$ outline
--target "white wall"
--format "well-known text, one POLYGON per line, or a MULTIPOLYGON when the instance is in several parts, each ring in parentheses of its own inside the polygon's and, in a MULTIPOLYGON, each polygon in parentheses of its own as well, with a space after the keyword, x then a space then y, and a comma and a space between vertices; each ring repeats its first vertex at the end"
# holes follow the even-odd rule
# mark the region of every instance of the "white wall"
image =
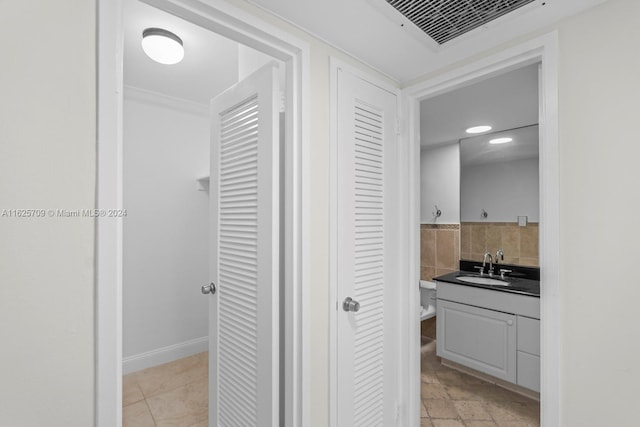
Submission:
POLYGON ((421 171, 420 186, 421 198, 420 202, 421 210, 421 223, 432 224, 456 224, 460 222, 460 155, 459 144, 455 143, 449 145, 421 150, 421 171), (438 219, 434 215, 436 204, 442 213, 438 219))
MULTIPOLYGON (((238 44, 238 79, 241 80, 245 78, 269 62, 274 60, 272 57, 242 44, 238 44)), ((283 65, 281 65, 279 70, 283 70, 283 65)))
POLYGON ((208 299, 201 294, 200 288, 209 278, 208 263, 208 192, 196 190, 196 179, 209 174, 209 123, 207 107, 158 95, 142 93, 133 88, 125 88, 124 117, 124 207, 128 210, 124 222, 123 349, 125 373, 173 360, 208 348, 208 299))
POLYGON ((562 396, 562 426, 604 426, 629 427, 638 425, 640 384, 640 328, 637 317, 640 294, 640 282, 629 278, 628 271, 634 271, 640 257, 640 223, 635 215, 640 211, 639 170, 640 148, 637 129, 640 88, 640 56, 637 51, 640 40, 640 3, 636 0, 610 0, 603 5, 560 26, 559 116, 560 120, 560 308, 562 313, 560 331, 561 352, 560 380, 562 396), (594 260, 594 254, 610 256, 614 264, 594 260), (616 390, 610 393, 600 393, 596 390, 616 390))
MULTIPOLYGON (((242 44, 238 44, 238 79, 239 81, 244 79, 268 63, 274 61, 278 62, 279 88, 283 95, 286 88, 286 64, 283 62, 261 52, 242 44)), ((284 107, 284 99, 282 104, 284 107)))
POLYGON ((504 162, 495 162, 476 165, 462 165, 460 185, 461 206, 461 221, 466 222, 517 222, 517 216, 528 216, 528 222, 539 222, 539 175, 538 171, 539 163, 537 159, 511 160, 504 162), (481 217, 482 208, 489 214, 486 219, 481 217))
MULTIPOLYGON (((0 68, 0 209, 91 209, 95 207, 96 103, 96 11, 94 1, 0 0, 0 48, 3 58, 0 68)), ((16 218, 0 216, 0 426, 29 427, 93 426, 94 407, 94 220, 90 218, 16 218)))

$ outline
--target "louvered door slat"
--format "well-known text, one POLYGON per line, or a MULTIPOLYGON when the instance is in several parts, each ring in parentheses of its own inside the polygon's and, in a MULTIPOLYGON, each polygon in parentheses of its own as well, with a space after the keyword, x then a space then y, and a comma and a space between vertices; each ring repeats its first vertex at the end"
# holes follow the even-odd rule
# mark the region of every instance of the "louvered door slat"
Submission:
POLYGON ((212 299, 210 315, 211 328, 210 347, 210 415, 211 425, 222 427, 274 427, 278 424, 279 372, 278 258, 279 254, 278 187, 278 112, 274 107, 278 91, 274 64, 270 64, 212 100, 212 141, 210 197, 212 219, 211 223, 212 235, 211 244, 213 263, 212 274, 217 285, 217 292, 212 299))
POLYGON ((390 327, 391 314, 390 297, 389 246, 391 230, 388 213, 394 197, 388 179, 394 172, 395 133, 396 96, 370 84, 346 72, 338 71, 338 188, 337 249, 338 294, 341 300, 348 296, 360 304, 359 311, 346 313, 339 308, 337 327, 338 347, 337 426, 342 427, 387 427, 395 424, 394 406, 395 402, 393 343, 393 331, 390 327))
MULTIPOLYGON (((235 267, 242 265, 243 270, 254 275, 257 271, 257 260, 255 256, 249 257, 229 247, 222 238, 218 238, 220 257, 231 262, 220 262, 219 301, 220 312, 219 321, 220 344, 219 373, 220 380, 218 387, 221 401, 226 402, 225 396, 234 397, 224 405, 219 405, 220 418, 231 420, 238 417, 237 405, 242 406, 244 423, 255 424, 257 420, 257 359, 258 355, 256 330, 257 326, 256 310, 257 290, 258 282, 254 279, 250 287, 234 277, 235 267), (241 304, 235 289, 243 289, 246 300, 241 304)), ((231 176, 241 170, 245 171, 252 184, 231 190, 220 192, 220 210, 248 215, 257 211, 257 174, 258 134, 257 125, 247 132, 237 128, 238 117, 230 118, 230 111, 221 116, 222 127, 221 132, 220 171, 223 176, 231 176), (239 136, 251 136, 241 140, 239 136), (241 144, 241 151, 237 148, 241 144)), ((239 120, 257 124, 257 96, 244 101, 240 108, 243 112, 239 120)), ((227 228, 227 217, 222 216, 219 223, 221 229, 227 228)), ((249 241, 247 245, 255 254, 257 243, 249 241)), ((254 223, 247 223, 245 227, 257 228, 257 217, 254 223)), ((221 187, 225 188, 224 177, 221 181, 221 187)), ((250 229, 245 229, 245 234, 249 233, 250 229)))

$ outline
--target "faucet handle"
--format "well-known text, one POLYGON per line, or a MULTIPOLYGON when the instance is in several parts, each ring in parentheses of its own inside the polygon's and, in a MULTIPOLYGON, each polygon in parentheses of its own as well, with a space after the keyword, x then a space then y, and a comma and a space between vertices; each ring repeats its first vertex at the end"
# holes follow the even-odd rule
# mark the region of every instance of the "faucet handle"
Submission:
POLYGON ((511 273, 512 271, 513 270, 505 269, 500 269, 500 275, 501 279, 505 280, 505 273, 511 273))
POLYGON ((484 267, 482 266, 474 266, 474 268, 479 270, 480 277, 481 276, 483 276, 484 272, 484 267))

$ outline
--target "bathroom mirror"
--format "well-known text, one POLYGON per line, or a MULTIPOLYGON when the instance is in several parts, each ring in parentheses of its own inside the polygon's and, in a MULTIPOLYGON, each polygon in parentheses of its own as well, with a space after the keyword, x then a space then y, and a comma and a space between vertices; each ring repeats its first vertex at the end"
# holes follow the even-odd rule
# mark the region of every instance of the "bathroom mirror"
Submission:
POLYGON ((504 261, 500 263, 528 266, 539 266, 539 145, 538 124, 462 139, 459 144, 460 156, 460 258, 465 260, 482 261, 484 253, 489 252, 495 257, 498 250, 504 251, 504 261))

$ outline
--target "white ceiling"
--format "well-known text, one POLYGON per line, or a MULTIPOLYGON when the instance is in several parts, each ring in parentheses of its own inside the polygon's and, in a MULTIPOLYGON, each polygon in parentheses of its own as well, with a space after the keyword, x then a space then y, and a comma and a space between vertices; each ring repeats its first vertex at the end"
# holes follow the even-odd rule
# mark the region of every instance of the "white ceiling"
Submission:
POLYGON ((210 99, 238 81, 238 43, 164 12, 135 0, 126 0, 124 8, 125 37, 124 42, 124 84, 130 86, 208 105, 210 99), (159 27, 173 32, 183 40, 185 55, 183 62, 173 65, 165 65, 154 62, 143 51, 141 45, 142 31, 150 27, 159 27))
MULTIPOLYGON (((425 42, 428 37, 416 37, 399 25, 404 22, 406 29, 413 25, 383 0, 249 0, 261 7, 267 9, 403 83, 467 56, 492 47, 512 37, 543 27, 568 15, 593 6, 606 0, 545 0, 546 6, 539 6, 544 0, 536 0, 527 12, 515 12, 515 17, 506 16, 451 43, 437 49, 425 42), (401 17, 391 19, 388 15, 401 17)), ((206 104, 214 96, 238 81, 238 43, 135 0, 125 0, 124 81, 126 85, 206 104), (143 30, 150 27, 160 27, 176 33, 184 41, 185 59, 176 65, 163 65, 154 62, 143 53, 140 42, 143 30)))
POLYGON ((538 65, 534 64, 431 98, 420 102, 421 147, 437 146, 455 142, 470 135, 464 132, 467 128, 479 125, 491 125, 494 132, 517 128, 538 123, 538 65))
POLYGON ((479 52, 489 49, 516 37, 541 29, 569 16, 601 3, 606 0, 537 0, 521 10, 506 15, 452 42, 435 49, 429 45, 427 35, 420 40, 404 28, 417 28, 383 0, 248 0, 259 6, 302 28, 386 74, 401 83, 406 83, 425 74, 479 52))

